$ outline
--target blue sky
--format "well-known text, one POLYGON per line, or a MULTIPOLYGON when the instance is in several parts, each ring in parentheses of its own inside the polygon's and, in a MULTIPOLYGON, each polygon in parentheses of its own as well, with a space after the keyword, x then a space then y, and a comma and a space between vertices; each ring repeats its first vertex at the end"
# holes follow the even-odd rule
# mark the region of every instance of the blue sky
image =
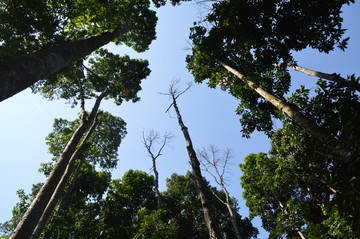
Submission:
MULTIPOLYGON (((117 169, 113 171, 113 178, 120 178, 124 172, 130 169, 136 169, 150 172, 151 162, 142 144, 141 139, 143 130, 155 130, 161 133, 168 131, 176 135, 170 147, 166 148, 158 161, 161 189, 165 190, 165 181, 172 173, 185 174, 190 168, 185 147, 185 143, 173 111, 169 114, 164 113, 170 104, 168 97, 157 93, 162 92, 167 92, 169 84, 175 79, 180 79, 182 83, 180 87, 194 80, 186 69, 185 57, 189 52, 190 44, 188 40, 189 29, 198 18, 200 13, 193 4, 188 3, 177 7, 168 6, 158 10, 157 40, 152 43, 148 52, 138 54, 125 47, 120 46, 108 45, 109 50, 119 54, 129 54, 135 58, 143 58, 149 60, 152 73, 142 84, 143 89, 139 94, 141 101, 137 103, 125 103, 118 107, 109 101, 102 104, 101 108, 123 118, 127 123, 127 135, 119 149, 119 160, 117 169)), ((45 138, 52 129, 53 118, 65 118, 71 120, 76 119, 78 108, 73 109, 63 101, 54 101, 50 102, 27 90, 0 103, 0 171, 0 188, 1 192, 0 205, 0 223, 10 219, 12 208, 18 200, 16 190, 25 188, 26 194, 30 192, 32 184, 46 180, 38 171, 41 162, 48 162, 52 156, 47 153, 45 138)), ((244 216, 249 215, 241 195, 240 180, 241 173, 237 165, 242 162, 244 157, 250 153, 266 152, 269 148, 269 140, 262 133, 254 133, 250 139, 241 138, 239 118, 234 112, 238 104, 236 99, 220 89, 210 89, 204 84, 193 84, 191 90, 179 98, 178 102, 185 123, 189 129, 195 148, 200 149, 212 144, 221 148, 231 148, 235 156, 230 169, 229 180, 230 193, 239 200, 241 208, 240 213, 244 216)), ((351 37, 348 49, 344 52, 337 50, 327 55, 311 50, 307 50, 296 53, 299 65, 312 69, 330 73, 337 72, 343 75, 352 74, 360 75, 359 68, 360 43, 359 20, 360 4, 356 3, 350 7, 344 7, 344 26, 349 29, 346 34, 351 37)), ((316 79, 291 71, 297 84, 312 84, 316 79)), ((265 238, 266 233, 262 233, 258 238, 265 238)), ((255 226, 260 226, 258 219, 255 226)))

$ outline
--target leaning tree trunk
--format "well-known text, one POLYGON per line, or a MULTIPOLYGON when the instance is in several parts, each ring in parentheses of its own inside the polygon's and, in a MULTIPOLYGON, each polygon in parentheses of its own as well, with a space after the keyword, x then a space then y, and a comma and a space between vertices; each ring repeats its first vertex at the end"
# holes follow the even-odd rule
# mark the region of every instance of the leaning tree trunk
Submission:
POLYGON ((179 124, 183 133, 184 137, 186 141, 186 146, 188 153, 195 180, 195 184, 200 198, 201 204, 203 211, 205 222, 209 232, 210 239, 219 239, 221 238, 216 220, 215 214, 211 206, 208 194, 206 193, 207 189, 206 185, 203 179, 200 168, 200 163, 198 159, 195 151, 192 144, 192 141, 187 128, 184 124, 179 109, 177 105, 175 96, 172 94, 173 103, 177 116, 179 124))
POLYGON ((229 193, 226 188, 224 184, 221 185, 223 186, 221 186, 226 198, 226 202, 225 204, 228 210, 230 216, 230 220, 232 224, 237 239, 241 239, 241 235, 240 230, 237 223, 236 216, 231 206, 230 197, 229 193))
POLYGON ((352 82, 342 77, 338 74, 334 73, 332 74, 324 73, 319 71, 315 71, 307 68, 296 65, 289 65, 289 67, 290 67, 297 71, 301 72, 310 76, 314 76, 317 77, 331 81, 336 82, 338 82, 345 85, 346 86, 354 89, 358 91, 360 91, 360 84, 357 82, 352 82))
POLYGON ((312 136, 319 141, 328 147, 329 150, 335 155, 341 158, 346 157, 348 154, 347 150, 344 150, 342 146, 338 142, 335 138, 313 122, 292 106, 285 101, 276 97, 263 89, 253 82, 249 80, 242 74, 233 68, 226 64, 220 61, 218 61, 225 69, 236 76, 257 93, 276 107, 298 124, 312 136))
POLYGON ((56 164, 46 181, 25 213, 15 229, 9 238, 10 239, 19 239, 30 238, 33 233, 36 226, 48 204, 62 177, 68 165, 71 158, 76 151, 78 146, 81 139, 84 135, 90 128, 93 121, 98 111, 101 101, 108 93, 100 95, 95 103, 92 111, 87 120, 81 120, 80 124, 65 147, 56 164))
MULTIPOLYGON (((53 219, 58 217, 60 216, 63 209, 65 208, 69 201, 71 194, 74 190, 74 188, 78 174, 84 162, 84 160, 79 161, 81 162, 76 162, 76 164, 73 174, 72 172, 72 177, 69 181, 67 185, 66 189, 63 193, 56 209, 52 214, 50 219, 51 220, 46 223, 48 224, 52 223, 53 219)), ((48 239, 52 238, 54 231, 55 230, 45 230, 43 235, 42 236, 43 239, 48 239)), ((39 226, 39 224, 38 224, 34 231, 32 238, 33 237, 36 232, 36 231, 39 226)))
POLYGON ((16 94, 32 85, 43 78, 59 71, 67 66, 72 62, 82 58, 88 55, 95 50, 108 43, 127 32, 127 28, 123 30, 103 33, 102 35, 93 37, 87 39, 61 45, 38 51, 38 52, 27 54, 0 62, 0 102, 16 94))
POLYGON ((64 173, 53 194, 41 216, 34 230, 30 239, 35 239, 39 238, 39 237, 56 206, 56 205, 64 191, 66 186, 69 181, 70 177, 75 173, 74 171, 76 164, 76 160, 80 159, 82 163, 85 159, 81 159, 81 154, 85 149, 87 140, 88 140, 96 126, 96 118, 94 118, 90 128, 83 140, 74 153, 71 157, 64 173))

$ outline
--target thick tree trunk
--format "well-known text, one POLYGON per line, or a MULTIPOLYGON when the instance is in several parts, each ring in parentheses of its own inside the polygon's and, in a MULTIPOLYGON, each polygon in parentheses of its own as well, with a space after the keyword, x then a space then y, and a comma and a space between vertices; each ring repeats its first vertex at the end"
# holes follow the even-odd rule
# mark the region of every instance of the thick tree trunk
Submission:
POLYGON ((70 179, 71 175, 73 175, 76 163, 76 160, 80 159, 83 162, 84 159, 81 159, 81 155, 86 146, 85 145, 87 140, 88 140, 96 126, 96 118, 94 118, 90 128, 86 135, 70 159, 65 171, 52 196, 43 212, 41 217, 38 222, 30 239, 37 239, 40 235, 44 228, 54 209, 55 209, 56 205, 64 191, 66 186, 70 179))
POLYGON ((25 213, 10 237, 10 239, 19 239, 30 238, 36 226, 48 204, 62 177, 72 157, 76 151, 80 141, 84 135, 90 128, 92 123, 95 118, 99 108, 101 100, 109 93, 108 92, 99 96, 95 103, 92 111, 87 120, 82 120, 78 127, 65 147, 55 166, 51 172, 48 178, 25 213))
POLYGON ((210 239, 219 239, 221 238, 216 220, 214 211, 212 210, 208 196, 206 192, 207 188, 202 176, 200 168, 200 163, 196 155, 196 153, 193 147, 191 139, 187 128, 184 124, 179 109, 177 105, 175 96, 172 94, 173 101, 173 105, 177 114, 178 122, 180 126, 184 136, 186 142, 186 146, 188 153, 195 180, 196 187, 200 198, 201 204, 203 210, 205 222, 209 232, 210 239))
POLYGON ((356 82, 351 82, 346 79, 335 73, 331 74, 321 72, 312 70, 307 68, 296 65, 289 65, 289 67, 290 67, 297 71, 301 72, 310 76, 313 76, 328 80, 330 81, 339 82, 346 85, 346 86, 354 89, 358 91, 360 91, 360 84, 359 84, 356 82))
MULTIPOLYGON (((76 178, 85 160, 81 160, 80 162, 76 164, 76 168, 74 170, 72 177, 69 182, 66 189, 66 192, 62 193, 64 194, 61 198, 55 211, 52 215, 49 222, 46 223, 48 224, 52 223, 52 222, 54 218, 56 218, 61 215, 62 210, 66 207, 70 198, 72 192, 73 192, 76 180, 76 178)), ((43 239, 51 239, 54 233, 54 230, 46 230, 42 236, 43 239)), ((34 233, 36 233, 37 228, 35 228, 33 235, 34 237, 34 233)))
POLYGON ((27 54, 0 62, 0 102, 16 94, 32 85, 43 78, 59 71, 67 66, 72 62, 82 58, 88 55, 95 50, 106 44, 125 33, 127 30, 125 29, 121 31, 107 32, 99 36, 92 37, 87 39, 65 44, 58 46, 38 51, 38 52, 27 54))
POLYGON ((285 101, 274 96, 258 86, 253 82, 247 79, 246 77, 236 70, 228 65, 220 61, 218 61, 223 67, 243 81, 247 85, 254 90, 261 96, 272 104, 288 116, 298 124, 311 135, 316 139, 328 147, 332 152, 335 155, 342 158, 347 156, 348 152, 339 144, 337 140, 328 133, 318 126, 313 122, 292 106, 285 101))

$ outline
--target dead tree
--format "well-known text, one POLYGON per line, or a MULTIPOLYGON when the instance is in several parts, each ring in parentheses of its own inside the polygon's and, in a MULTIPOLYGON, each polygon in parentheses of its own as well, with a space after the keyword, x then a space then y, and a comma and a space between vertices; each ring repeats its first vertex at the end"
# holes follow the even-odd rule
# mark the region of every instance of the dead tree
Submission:
POLYGON ((240 229, 239 229, 236 218, 236 214, 233 209, 231 205, 232 200, 226 186, 226 180, 225 175, 227 171, 227 167, 230 163, 230 160, 234 157, 230 149, 225 149, 222 155, 220 155, 220 151, 216 146, 211 145, 208 149, 209 150, 203 149, 197 152, 199 156, 202 165, 205 172, 212 176, 215 182, 221 189, 225 195, 225 200, 221 198, 213 191, 212 192, 215 197, 222 203, 226 206, 229 213, 231 222, 237 239, 241 239, 240 229))
POLYGON ((166 95, 170 96, 172 102, 166 112, 168 112, 172 106, 175 110, 178 119, 178 123, 183 133, 186 143, 186 147, 188 154, 193 173, 198 195, 200 199, 203 211, 205 223, 209 232, 209 239, 219 239, 221 238, 216 219, 214 211, 211 206, 209 195, 206 193, 207 189, 207 186, 205 182, 201 173, 200 164, 193 146, 191 138, 188 129, 183 122, 181 114, 178 106, 176 101, 178 97, 190 89, 191 85, 189 84, 187 88, 183 91, 179 92, 175 87, 178 82, 173 82, 170 86, 169 91, 166 95))
POLYGON ((166 131, 162 137, 160 137, 159 133, 154 131, 155 130, 152 130, 148 133, 143 132, 142 141, 148 153, 148 155, 152 160, 152 171, 154 172, 155 178, 155 194, 157 202, 157 208, 160 209, 162 205, 162 199, 161 194, 159 190, 159 176, 156 165, 156 161, 158 157, 162 155, 162 151, 166 145, 168 145, 173 137, 171 133, 167 132, 166 131), (158 150, 155 150, 154 144, 159 144, 160 146, 158 150))

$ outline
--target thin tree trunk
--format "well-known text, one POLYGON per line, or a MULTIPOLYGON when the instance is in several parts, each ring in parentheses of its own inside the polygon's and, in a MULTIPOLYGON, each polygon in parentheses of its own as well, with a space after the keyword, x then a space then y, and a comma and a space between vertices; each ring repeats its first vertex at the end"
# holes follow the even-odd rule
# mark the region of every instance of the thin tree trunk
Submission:
POLYGON ((236 219, 236 217, 230 204, 230 198, 229 193, 225 187, 226 186, 222 186, 222 189, 225 194, 226 198, 226 204, 230 217, 231 222, 236 235, 236 237, 237 239, 241 239, 241 235, 240 232, 236 219))
POLYGON ((211 190, 213 194, 220 202, 226 206, 229 213, 230 218, 230 222, 231 222, 237 239, 241 239, 241 235, 240 230, 237 223, 236 216, 232 207, 231 206, 231 200, 230 195, 226 187, 225 182, 224 174, 225 174, 229 159, 233 157, 230 150, 226 150, 223 157, 218 157, 218 149, 213 146, 209 146, 209 150, 212 156, 209 156, 206 150, 198 151, 198 155, 200 155, 200 161, 203 166, 204 170, 213 177, 214 181, 220 186, 225 195, 225 201, 217 195, 215 191, 211 190), (209 167, 213 168, 215 172, 213 172, 209 167), (219 170, 219 168, 220 167, 223 169, 219 170))
POLYGON ((16 94, 32 85, 43 78, 59 71, 67 66, 72 62, 82 58, 88 55, 95 50, 108 43, 127 32, 127 28, 123 30, 103 33, 102 35, 70 43, 66 43, 59 46, 53 47, 36 52, 27 54, 0 62, 0 102, 16 94))
POLYGON ((162 206, 162 199, 161 194, 159 190, 159 176, 158 172, 156 168, 156 159, 153 158, 152 160, 153 164, 153 168, 155 176, 155 194, 157 202, 157 209, 160 209, 162 206))
POLYGON ((109 93, 107 92, 99 96, 95 103, 92 111, 87 120, 81 120, 80 124, 65 147, 56 164, 46 181, 25 213, 15 229, 9 238, 10 239, 19 239, 30 238, 38 222, 42 216, 43 212, 48 204, 62 177, 71 158, 74 154, 81 139, 91 126, 91 124, 96 116, 100 105, 101 100, 109 93))
POLYGON ((218 61, 223 67, 243 81, 247 85, 254 90, 261 96, 272 104, 288 116, 298 124, 311 135, 325 145, 331 150, 333 154, 337 156, 342 158, 348 155, 348 152, 339 144, 337 140, 328 133, 318 126, 313 122, 292 106, 285 101, 278 98, 274 96, 258 86, 253 82, 247 79, 246 77, 236 70, 228 65, 220 61, 218 61))
POLYGON ((207 188, 202 176, 200 168, 200 163, 196 155, 196 153, 193 147, 191 139, 187 128, 184 124, 178 107, 176 101, 176 97, 172 94, 173 103, 172 103, 175 109, 177 115, 178 121, 184 136, 186 142, 186 146, 188 153, 195 180, 196 187, 200 198, 201 204, 203 210, 205 222, 209 232, 210 239, 219 239, 221 238, 215 216, 215 214, 211 207, 210 201, 207 194, 206 195, 207 188))
POLYGON ((155 186, 154 190, 157 203, 157 209, 160 209, 162 206, 162 197, 159 188, 159 174, 157 170, 156 163, 157 158, 162 155, 162 151, 167 144, 171 141, 172 135, 169 133, 165 133, 162 140, 161 139, 162 143, 158 151, 153 152, 154 150, 153 145, 158 142, 158 141, 160 137, 158 133, 152 130, 145 136, 145 132, 143 132, 143 143, 148 152, 148 156, 151 157, 153 166, 152 168, 154 172, 155 178, 155 186))
POLYGON ((331 81, 335 82, 339 82, 346 85, 346 86, 354 89, 358 91, 360 91, 360 84, 359 84, 355 82, 351 82, 346 79, 335 73, 331 74, 321 72, 312 70, 307 68, 296 65, 290 65, 288 66, 295 70, 301 72, 310 76, 314 76, 317 77, 331 81))

